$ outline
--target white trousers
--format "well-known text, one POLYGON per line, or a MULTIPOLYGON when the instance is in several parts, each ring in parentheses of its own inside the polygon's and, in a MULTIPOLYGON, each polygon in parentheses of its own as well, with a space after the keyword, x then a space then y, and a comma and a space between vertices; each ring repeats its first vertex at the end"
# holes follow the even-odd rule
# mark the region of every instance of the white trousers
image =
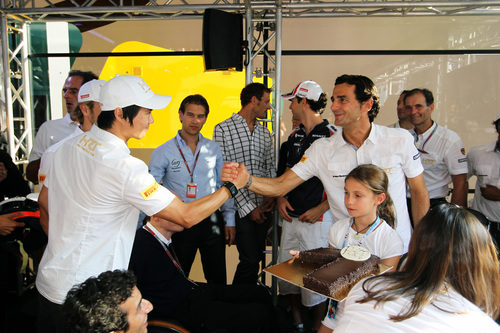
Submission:
MULTIPOLYGON (((302 251, 322 247, 328 247, 328 234, 332 223, 333 217, 329 209, 323 216, 323 220, 314 224, 301 222, 296 218, 292 218, 292 222, 282 220, 282 231, 278 258, 278 262, 283 262, 288 260, 292 257, 289 253, 290 250, 297 250, 302 251)), ((280 294, 301 294, 301 298, 303 306, 311 307, 321 303, 326 300, 326 297, 306 290, 282 280, 278 281, 280 294)))

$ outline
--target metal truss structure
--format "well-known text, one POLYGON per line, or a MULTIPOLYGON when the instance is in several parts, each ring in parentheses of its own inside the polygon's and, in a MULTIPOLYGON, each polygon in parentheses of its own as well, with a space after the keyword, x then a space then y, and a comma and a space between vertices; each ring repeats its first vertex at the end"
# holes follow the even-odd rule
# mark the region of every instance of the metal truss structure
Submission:
POLYGON ((7 14, 20 16, 23 20, 38 21, 88 21, 117 20, 201 18, 204 9, 209 8, 245 13, 251 7, 255 16, 260 17, 273 18, 277 16, 276 9, 282 8, 282 18, 293 17, 335 17, 410 16, 491 15, 498 15, 500 10, 500 1, 463 0, 453 1, 446 0, 434 1, 410 0, 337 0, 321 1, 317 0, 295 1, 235 1, 217 0, 213 2, 206 1, 168 0, 65 0, 61 2, 56 2, 48 0, 2 0, 2 8, 7 14))
MULTIPOLYGON (((494 15, 500 15, 500 1, 461 0, 455 1, 442 0, 438 1, 404 0, 400 1, 388 0, 338 0, 320 1, 316 0, 296 1, 268 1, 236 0, 232 2, 225 0, 206 1, 170 0, 65 0, 56 2, 49 0, 0 0, 1 29, 2 37, 2 57, 4 96, 10 153, 16 163, 26 163, 32 143, 31 122, 31 111, 27 64, 26 24, 32 22, 66 21, 71 22, 89 22, 94 27, 120 20, 152 20, 201 19, 205 9, 212 8, 244 14, 246 19, 246 35, 249 46, 248 58, 252 60, 259 54, 264 54, 264 71, 253 71, 252 61, 248 61, 246 68, 246 81, 251 82, 255 73, 269 75, 268 64, 273 67, 274 96, 279 96, 281 71, 281 21, 287 18, 334 17, 378 17, 429 16, 494 15), (266 50, 273 39, 275 52, 271 53, 266 50), (258 38, 254 37, 255 31, 259 31, 258 38)), ((273 123, 275 128, 279 121, 280 109, 274 109, 273 123)), ((275 143, 279 147, 279 137, 275 137, 275 143)))

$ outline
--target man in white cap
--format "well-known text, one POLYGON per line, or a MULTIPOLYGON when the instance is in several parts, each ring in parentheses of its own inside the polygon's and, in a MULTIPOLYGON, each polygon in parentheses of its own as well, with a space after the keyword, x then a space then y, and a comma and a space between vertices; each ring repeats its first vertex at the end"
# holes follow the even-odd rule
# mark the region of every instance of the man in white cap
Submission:
POLYGON ((500 242, 500 113, 499 111, 493 124, 498 134, 497 140, 484 145, 473 147, 470 151, 467 157, 468 161, 468 177, 475 176, 477 177, 474 196, 471 207, 476 210, 484 214, 490 221, 490 232, 498 245, 500 242))
POLYGON ((83 84, 97 78, 94 73, 77 70, 72 70, 69 73, 62 90, 67 113, 63 118, 50 120, 43 123, 38 130, 34 142, 29 158, 29 163, 26 169, 26 178, 36 184, 38 180, 38 175, 42 154, 51 146, 72 134, 78 125, 77 118, 75 114, 77 107, 78 100, 77 98, 79 90, 83 84))
POLYGON ((52 162, 39 197, 40 208, 47 213, 50 220, 48 244, 40 264, 36 284, 40 297, 38 329, 42 332, 58 332, 62 330, 61 305, 72 286, 106 270, 124 269, 128 266, 139 210, 149 215, 156 215, 187 227, 194 225, 212 213, 245 184, 241 178, 233 183, 226 182, 218 191, 199 200, 185 204, 166 189, 159 185, 149 173, 145 163, 131 156, 126 144, 130 138, 141 139, 146 133, 152 120, 151 109, 164 109, 172 97, 154 94, 149 87, 141 78, 131 75, 119 75, 110 80, 101 88, 100 97, 102 111, 97 120, 97 124, 88 131, 65 141, 54 154, 52 162))
MULTIPOLYGON (((72 134, 48 148, 43 154, 40 163, 40 167, 38 173, 38 181, 40 188, 42 187, 49 169, 50 169, 55 151, 67 140, 84 132, 88 132, 96 122, 98 117, 101 112, 101 106, 99 101, 99 97, 101 88, 106 81, 94 79, 82 85, 78 93, 78 104, 73 114, 77 119, 80 125, 76 127, 72 134)), ((45 211, 42 210, 40 221, 42 227, 46 234, 48 234, 48 217, 45 211)))
MULTIPOLYGON (((278 199, 277 204, 278 211, 284 221, 282 228, 281 238, 278 261, 283 262, 290 259, 289 250, 306 250, 321 247, 328 247, 328 232, 332 224, 333 219, 322 183, 317 177, 313 177, 278 199)), ((329 137, 335 134, 336 128, 321 117, 327 102, 326 96, 319 84, 313 81, 303 81, 297 85, 293 91, 282 97, 291 101, 290 108, 293 118, 298 120, 301 124, 290 134, 286 144, 286 168, 289 169, 299 162, 310 145, 318 139, 329 137)), ((297 330, 303 329, 300 300, 304 306, 312 308, 313 316, 312 329, 318 329, 326 309, 326 297, 319 295, 280 280, 280 295, 290 295, 291 308, 297 330)))
POLYGON ((101 88, 106 81, 94 79, 82 85, 78 93, 78 104, 73 113, 80 125, 76 127, 73 133, 64 139, 51 146, 43 153, 40 164, 40 168, 38 174, 38 183, 42 186, 51 163, 51 156, 64 141, 81 133, 89 131, 96 122, 98 117, 101 112, 101 107, 99 101, 99 97, 101 88))

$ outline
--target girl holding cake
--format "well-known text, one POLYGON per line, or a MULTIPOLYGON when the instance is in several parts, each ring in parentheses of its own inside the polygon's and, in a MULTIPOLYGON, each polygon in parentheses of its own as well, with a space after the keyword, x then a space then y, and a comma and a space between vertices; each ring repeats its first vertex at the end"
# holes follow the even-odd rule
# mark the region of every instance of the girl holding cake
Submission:
POLYGON ((395 220, 393 203, 388 191, 388 178, 385 172, 377 166, 370 164, 364 164, 353 169, 346 177, 344 202, 348 212, 351 217, 335 222, 329 230, 329 243, 332 248, 342 249, 352 246, 358 246, 366 248, 370 253, 381 258, 380 263, 395 270, 400 258, 404 253, 404 247, 403 242, 395 230, 395 220))
MULTIPOLYGON (((400 271, 385 274, 369 278, 357 284, 350 292, 337 316, 335 333, 394 332, 438 332, 443 333, 500 332, 500 327, 493 321, 500 313, 500 275, 496 249, 488 231, 467 209, 445 203, 431 208, 415 229, 409 247, 407 260, 400 271)), ((324 325, 318 332, 331 332, 324 325)))
MULTIPOLYGON (((359 252, 363 253, 358 247, 364 248, 369 258, 370 254, 380 257, 380 264, 390 267, 390 271, 396 270, 397 265, 404 252, 404 244, 400 237, 395 230, 395 220, 393 203, 388 191, 388 178, 383 169, 371 164, 364 164, 353 169, 346 177, 344 202, 348 212, 351 217, 334 223, 329 232, 329 244, 331 248, 342 249, 341 253, 348 259, 359 260, 355 258, 349 258, 345 254, 355 254, 359 252)), ((343 306, 335 301, 330 301, 327 314, 318 332, 332 332, 336 325, 336 316, 337 308, 343 306)))

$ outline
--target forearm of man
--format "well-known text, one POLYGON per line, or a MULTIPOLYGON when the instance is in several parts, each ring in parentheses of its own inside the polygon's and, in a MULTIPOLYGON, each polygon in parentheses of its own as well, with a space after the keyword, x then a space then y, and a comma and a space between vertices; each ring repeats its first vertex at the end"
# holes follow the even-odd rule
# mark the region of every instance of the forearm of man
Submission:
POLYGON ((484 187, 480 188, 481 193, 484 198, 491 201, 500 201, 500 190, 499 188, 492 185, 487 185, 484 187))
POLYGON ((411 212, 415 226, 419 223, 422 218, 427 212, 429 209, 430 204, 429 195, 425 183, 423 173, 413 178, 406 178, 410 188, 411 200, 411 206, 412 210, 411 212))
POLYGON ((38 198, 38 201, 40 209, 40 223, 42 228, 46 234, 47 236, 48 234, 49 222, 48 201, 48 190, 46 186, 42 186, 42 188, 38 198))
POLYGON ((451 199, 451 203, 465 207, 467 207, 467 199, 468 187, 468 183, 466 179, 467 174, 461 174, 457 175, 451 175, 453 187, 451 199))
POLYGON ((209 216, 219 208, 230 196, 229 190, 225 187, 221 187, 220 189, 213 193, 197 200, 187 203, 182 202, 177 196, 170 204, 155 215, 156 216, 170 221, 183 226, 183 227, 188 228, 200 222, 209 216))
POLYGON ((328 200, 325 200, 322 202, 317 206, 315 206, 321 210, 321 215, 325 213, 330 208, 328 200))
POLYGON ((40 166, 40 159, 29 162, 29 163, 26 168, 26 177, 27 179, 35 184, 38 184, 38 173, 40 166))
POLYGON ((287 170, 282 176, 275 178, 270 178, 252 177, 252 183, 249 189, 254 192, 265 196, 272 197, 283 196, 293 189, 299 185, 304 182, 296 173, 291 170, 287 170))

